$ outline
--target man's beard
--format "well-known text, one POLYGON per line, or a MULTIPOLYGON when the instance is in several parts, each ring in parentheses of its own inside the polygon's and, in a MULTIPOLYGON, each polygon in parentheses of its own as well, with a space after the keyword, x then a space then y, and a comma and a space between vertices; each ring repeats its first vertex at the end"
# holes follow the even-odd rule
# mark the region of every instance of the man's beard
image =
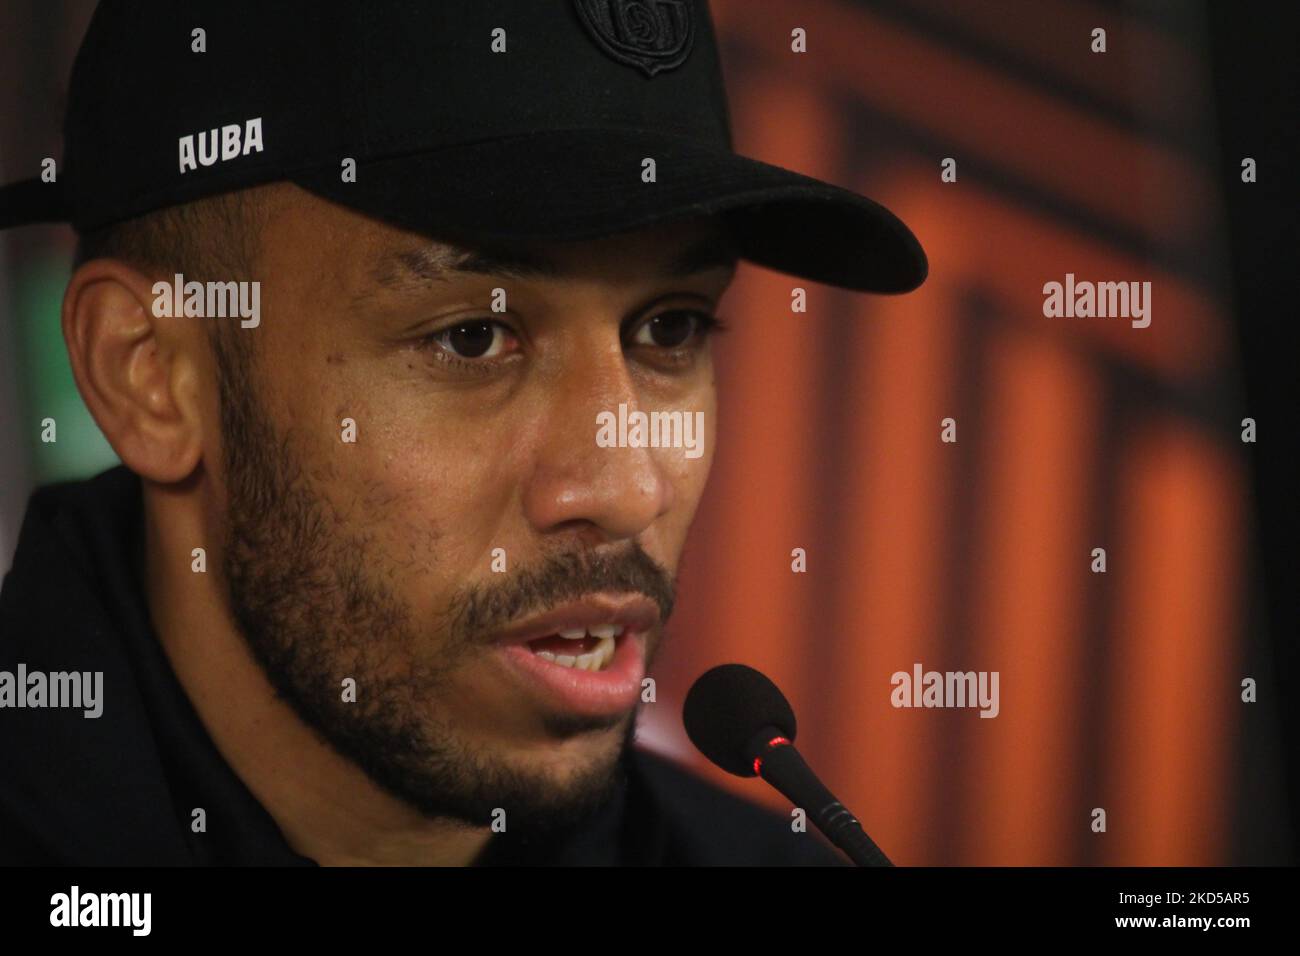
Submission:
POLYGON ((662 623, 671 615, 675 581, 636 544, 616 554, 585 551, 548 555, 535 567, 514 571, 499 584, 470 586, 455 593, 438 622, 423 630, 400 595, 387 585, 385 556, 365 533, 348 530, 328 499, 313 488, 288 434, 280 434, 258 403, 249 345, 229 341, 237 332, 214 333, 220 387, 226 511, 223 571, 233 618, 275 691, 338 752, 362 768, 372 780, 428 816, 485 827, 501 807, 512 831, 553 831, 578 824, 606 804, 622 785, 627 753, 635 735, 635 712, 609 719, 551 714, 542 726, 554 739, 626 725, 617 750, 559 783, 542 771, 529 773, 459 735, 454 718, 435 717, 437 701, 459 666, 485 654, 487 635, 522 616, 597 591, 642 593, 658 603, 662 623), (344 679, 355 679, 355 702, 343 701, 344 679))

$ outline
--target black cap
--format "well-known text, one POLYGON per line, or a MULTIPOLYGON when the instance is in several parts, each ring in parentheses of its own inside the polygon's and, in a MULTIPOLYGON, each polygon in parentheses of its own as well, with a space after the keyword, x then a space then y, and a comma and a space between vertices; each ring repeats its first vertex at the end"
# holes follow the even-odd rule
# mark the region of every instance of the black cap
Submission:
POLYGON ((734 153, 715 36, 705 0, 381 0, 299 3, 250 0, 101 0, 74 64, 65 127, 65 159, 54 183, 35 178, 0 189, 0 228, 32 222, 69 221, 79 233, 181 202, 283 179, 343 205, 423 234, 506 239, 584 239, 689 216, 718 213, 730 224, 743 258, 795 276, 862 291, 907 292, 921 284, 928 270, 924 251, 908 228, 883 206, 847 190, 734 153), (348 159, 355 161, 355 182, 344 174, 348 159))

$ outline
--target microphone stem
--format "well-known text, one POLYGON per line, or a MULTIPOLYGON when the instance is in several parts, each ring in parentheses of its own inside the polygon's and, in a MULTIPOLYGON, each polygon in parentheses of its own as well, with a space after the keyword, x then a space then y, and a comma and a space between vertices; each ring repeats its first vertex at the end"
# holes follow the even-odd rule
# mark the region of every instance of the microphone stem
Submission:
POLYGON ((795 804, 808 810, 813 822, 829 840, 859 866, 893 866, 891 862, 865 832, 858 821, 818 779, 792 744, 778 744, 764 753, 760 767, 760 775, 795 804))

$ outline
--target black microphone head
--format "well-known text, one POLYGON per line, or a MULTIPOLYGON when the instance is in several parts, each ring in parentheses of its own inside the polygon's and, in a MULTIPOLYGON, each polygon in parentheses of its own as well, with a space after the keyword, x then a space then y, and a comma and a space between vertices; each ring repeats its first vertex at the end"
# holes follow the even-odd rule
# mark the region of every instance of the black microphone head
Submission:
POLYGON ((699 677, 690 689, 683 706, 683 722, 689 738, 706 757, 726 771, 739 776, 755 776, 754 757, 748 750, 756 735, 765 728, 776 728, 793 743, 796 732, 795 715, 787 699, 771 680, 760 672, 745 665, 732 663, 716 666, 699 677))

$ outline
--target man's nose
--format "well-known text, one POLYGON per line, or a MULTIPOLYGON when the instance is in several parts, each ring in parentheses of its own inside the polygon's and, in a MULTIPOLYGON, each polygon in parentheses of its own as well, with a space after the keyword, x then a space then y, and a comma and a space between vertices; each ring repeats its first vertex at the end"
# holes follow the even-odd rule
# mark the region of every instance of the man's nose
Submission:
POLYGON ((612 413, 617 419, 620 403, 628 413, 639 408, 637 391, 620 348, 579 372, 570 372, 551 391, 546 415, 542 417, 545 432, 538 440, 534 467, 523 491, 526 517, 541 533, 567 526, 584 529, 595 544, 638 536, 673 505, 673 484, 657 458, 658 449, 643 447, 601 447, 597 442, 599 414, 612 413))

